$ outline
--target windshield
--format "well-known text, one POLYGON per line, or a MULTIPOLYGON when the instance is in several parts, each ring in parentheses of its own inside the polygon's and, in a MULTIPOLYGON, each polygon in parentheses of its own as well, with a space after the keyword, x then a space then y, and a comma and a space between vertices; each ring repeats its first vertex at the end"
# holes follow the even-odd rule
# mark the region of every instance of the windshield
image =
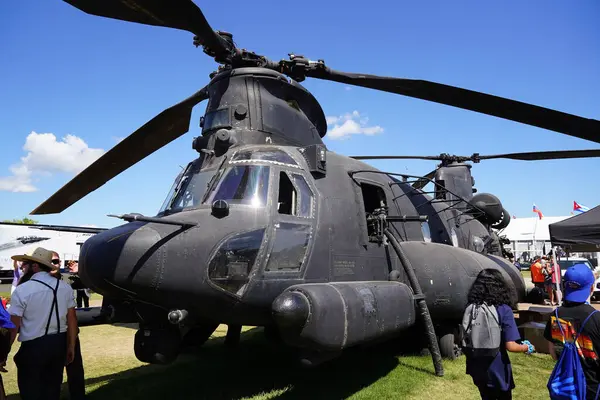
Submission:
POLYGON ((201 204, 211 204, 216 200, 224 200, 231 204, 242 204, 257 207, 264 207, 267 202, 269 175, 269 167, 258 165, 238 165, 219 170, 204 170, 199 172, 192 163, 187 169, 178 176, 159 212, 160 215, 178 212, 184 209, 196 207, 201 204))
POLYGON ((219 173, 217 180, 219 182, 213 185, 205 203, 211 204, 216 200, 224 200, 231 204, 241 204, 259 207, 265 206, 267 201, 269 174, 269 167, 260 165, 239 165, 230 167, 219 173))
POLYGON ((195 207, 201 204, 208 189, 210 182, 217 170, 207 170, 199 172, 194 172, 197 170, 190 165, 185 172, 179 175, 169 193, 158 214, 177 212, 187 208, 195 207))
POLYGON ((577 264, 584 264, 590 268, 591 270, 595 270, 594 269, 590 262, 586 260, 585 261, 579 260, 559 260, 559 264, 561 271, 561 273, 563 276, 567 269, 577 264))

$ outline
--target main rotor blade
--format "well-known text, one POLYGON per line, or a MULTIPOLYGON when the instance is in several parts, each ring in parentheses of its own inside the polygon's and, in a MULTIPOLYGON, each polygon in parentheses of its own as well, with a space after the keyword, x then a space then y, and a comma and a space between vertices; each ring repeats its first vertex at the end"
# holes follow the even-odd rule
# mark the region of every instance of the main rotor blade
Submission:
POLYGON ((482 113, 538 127, 562 133, 575 137, 600 143, 600 121, 581 117, 525 103, 496 96, 433 82, 371 75, 342 72, 324 67, 306 70, 306 76, 384 91, 422 99, 482 113))
POLYGON ((422 178, 413 183, 413 188, 417 189, 421 189, 425 187, 430 181, 434 177, 437 170, 433 170, 422 178))
POLYGON ((48 214, 61 212, 79 200, 103 185, 108 181, 162 147, 189 131, 192 108, 200 102, 208 98, 208 91, 204 88, 187 99, 165 110, 123 140, 80 173, 34 210, 30 214, 48 214))
POLYGON ((600 149, 593 149, 589 150, 574 150, 552 151, 531 152, 511 153, 492 155, 480 155, 476 153, 471 156, 455 156, 451 155, 429 156, 414 156, 392 155, 362 156, 355 156, 349 157, 359 160, 363 160, 376 159, 380 160, 389 159, 410 159, 441 160, 445 159, 459 161, 470 161, 477 162, 481 160, 506 158, 507 159, 530 161, 559 159, 588 158, 600 157, 600 149))
POLYGON ((203 46, 210 50, 217 56, 225 56, 230 48, 229 44, 212 29, 202 12, 191 0, 63 0, 67 3, 89 14, 126 21, 149 25, 168 27, 188 31, 198 36, 203 46))
POLYGON ((351 156, 349 157, 358 160, 367 160, 388 159, 412 159, 435 160, 439 160, 441 156, 407 156, 400 155, 396 156, 351 156))
POLYGON ((497 159, 502 158, 529 161, 544 160, 561 159, 584 158, 600 157, 600 149, 595 149, 593 150, 581 150, 559 151, 530 152, 514 153, 491 155, 478 156, 479 160, 492 159, 497 159))

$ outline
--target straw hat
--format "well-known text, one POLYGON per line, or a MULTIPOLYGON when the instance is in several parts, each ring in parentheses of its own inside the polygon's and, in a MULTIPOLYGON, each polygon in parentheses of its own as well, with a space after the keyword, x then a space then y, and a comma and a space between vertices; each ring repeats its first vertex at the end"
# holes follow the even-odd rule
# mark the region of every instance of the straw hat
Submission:
POLYGON ((42 264, 54 270, 58 269, 58 266, 52 264, 53 252, 42 247, 38 247, 32 251, 22 255, 17 255, 10 257, 14 260, 19 261, 31 261, 40 264, 42 264))

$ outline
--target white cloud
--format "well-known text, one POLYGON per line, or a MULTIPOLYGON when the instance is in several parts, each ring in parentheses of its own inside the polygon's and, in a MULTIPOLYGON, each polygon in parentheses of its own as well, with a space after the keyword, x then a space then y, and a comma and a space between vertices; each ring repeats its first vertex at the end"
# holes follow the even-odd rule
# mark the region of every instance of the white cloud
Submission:
POLYGON ((327 136, 332 139, 342 139, 354 134, 375 135, 383 132, 384 130, 381 126, 377 125, 373 126, 368 126, 368 117, 362 117, 358 111, 355 110, 351 113, 347 113, 340 116, 327 116, 326 120, 329 127, 327 136))
POLYGON ((27 154, 21 158, 19 162, 10 167, 12 176, 0 177, 0 191, 31 192, 37 190, 33 184, 34 178, 39 175, 48 176, 56 172, 62 172, 75 175, 104 154, 104 150, 91 148, 79 137, 72 135, 67 135, 59 141, 54 134, 48 133, 39 134, 32 131, 27 137, 23 149, 27 154))

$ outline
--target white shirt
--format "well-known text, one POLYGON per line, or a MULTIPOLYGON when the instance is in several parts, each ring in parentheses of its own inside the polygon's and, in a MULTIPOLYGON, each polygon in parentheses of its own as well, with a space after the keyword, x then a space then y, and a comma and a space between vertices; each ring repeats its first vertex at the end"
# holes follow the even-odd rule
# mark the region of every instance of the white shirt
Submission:
POLYGON ((60 326, 57 330, 56 308, 52 307, 54 298, 53 291, 49 288, 41 283, 30 280, 22 284, 16 288, 11 297, 9 313, 17 316, 22 317, 18 340, 21 342, 35 339, 44 335, 50 314, 52 311, 48 334, 55 334, 59 332, 66 332, 67 328, 67 309, 76 307, 74 293, 71 287, 63 281, 53 277, 47 272, 38 272, 32 276, 32 278, 45 283, 54 289, 58 280, 59 283, 57 293, 59 320, 60 326))

